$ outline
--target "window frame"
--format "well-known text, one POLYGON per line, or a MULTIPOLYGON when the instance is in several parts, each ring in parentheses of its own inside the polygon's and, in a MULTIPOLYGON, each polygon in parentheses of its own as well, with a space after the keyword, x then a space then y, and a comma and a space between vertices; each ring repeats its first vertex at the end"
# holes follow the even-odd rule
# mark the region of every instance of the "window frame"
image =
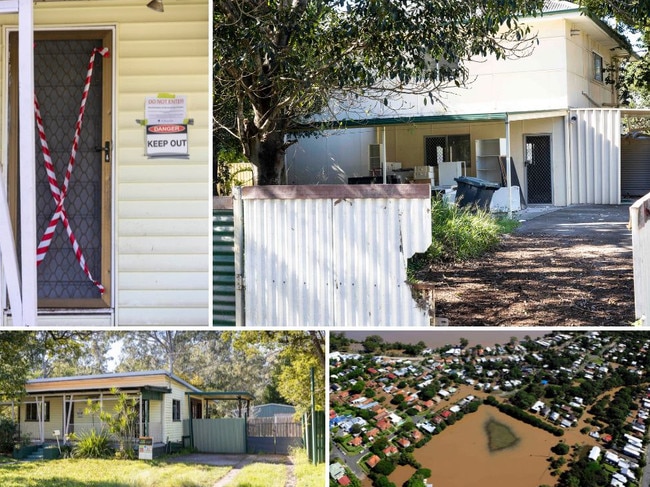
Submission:
POLYGON ((175 422, 180 422, 181 420, 181 400, 177 399, 172 399, 172 421, 175 422))
POLYGON ((600 83, 604 83, 604 77, 605 79, 604 70, 604 60, 601 55, 594 51, 592 54, 592 62, 593 68, 592 77, 593 81, 600 83))
POLYGON ((430 166, 437 167, 440 162, 451 162, 452 156, 450 153, 450 149, 452 145, 456 145, 462 140, 467 142, 467 154, 468 156, 465 161, 463 158, 453 157, 454 161, 464 160, 466 167, 471 167, 472 147, 471 138, 471 134, 467 133, 461 133, 457 134, 426 135, 424 135, 424 166, 430 166), (427 141, 430 139, 444 139, 444 146, 436 146, 442 149, 441 160, 437 156, 435 161, 429 159, 427 149, 427 141))
MULTIPOLYGON (((25 404, 25 422, 39 422, 38 412, 38 408, 39 402, 30 402, 25 404)), ((45 415, 44 422, 50 422, 50 401, 46 401, 43 403, 45 406, 45 415)))

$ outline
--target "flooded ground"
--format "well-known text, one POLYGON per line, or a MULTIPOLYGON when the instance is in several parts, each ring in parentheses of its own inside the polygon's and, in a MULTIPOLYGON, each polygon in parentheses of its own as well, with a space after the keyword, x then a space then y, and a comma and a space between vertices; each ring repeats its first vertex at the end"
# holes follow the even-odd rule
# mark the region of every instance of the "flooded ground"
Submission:
MULTIPOLYGON (((416 459, 425 467, 431 469, 432 475, 429 480, 434 486, 455 487, 466 487, 470 485, 479 485, 509 487, 536 487, 543 484, 553 485, 557 479, 550 475, 547 458, 552 455, 550 448, 559 442, 559 438, 549 433, 516 420, 499 412, 496 408, 484 405, 475 413, 466 415, 463 419, 433 438, 428 444, 414 452, 416 459), (492 418, 506 425, 520 440, 515 447, 491 453, 488 447, 488 439, 483 425, 492 418)), ((396 477, 397 471, 391 475, 390 480, 401 486, 406 479, 396 477)))

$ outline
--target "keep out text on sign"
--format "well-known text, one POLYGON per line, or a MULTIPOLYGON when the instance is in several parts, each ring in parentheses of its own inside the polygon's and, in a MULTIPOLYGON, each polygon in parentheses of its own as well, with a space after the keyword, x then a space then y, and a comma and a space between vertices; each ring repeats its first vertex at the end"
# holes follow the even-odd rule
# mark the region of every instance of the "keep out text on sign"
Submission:
POLYGON ((150 157, 189 157, 188 134, 187 124, 157 124, 146 126, 146 155, 150 157))

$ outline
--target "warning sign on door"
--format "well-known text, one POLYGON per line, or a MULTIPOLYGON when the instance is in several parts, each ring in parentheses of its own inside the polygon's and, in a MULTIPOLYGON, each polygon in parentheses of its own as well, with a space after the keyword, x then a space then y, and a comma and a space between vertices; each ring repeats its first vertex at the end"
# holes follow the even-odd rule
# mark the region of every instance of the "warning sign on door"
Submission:
POLYGON ((152 157, 189 157, 188 144, 188 135, 187 124, 159 124, 155 125, 146 125, 146 155, 152 157))
POLYGON ((146 133, 146 156, 151 157, 164 157, 185 158, 189 157, 188 132, 188 122, 186 110, 186 97, 167 93, 163 93, 155 97, 147 97, 145 101, 146 133))

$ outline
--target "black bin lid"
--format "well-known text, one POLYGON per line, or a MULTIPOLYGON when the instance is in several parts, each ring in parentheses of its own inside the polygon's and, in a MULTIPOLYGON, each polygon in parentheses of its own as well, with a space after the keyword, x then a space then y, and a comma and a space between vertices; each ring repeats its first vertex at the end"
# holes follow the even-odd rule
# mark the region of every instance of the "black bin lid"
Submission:
POLYGON ((501 186, 499 184, 484 180, 475 177, 471 177, 461 176, 463 177, 454 178, 455 182, 462 183, 472 186, 478 187, 484 189, 497 189, 501 186))

